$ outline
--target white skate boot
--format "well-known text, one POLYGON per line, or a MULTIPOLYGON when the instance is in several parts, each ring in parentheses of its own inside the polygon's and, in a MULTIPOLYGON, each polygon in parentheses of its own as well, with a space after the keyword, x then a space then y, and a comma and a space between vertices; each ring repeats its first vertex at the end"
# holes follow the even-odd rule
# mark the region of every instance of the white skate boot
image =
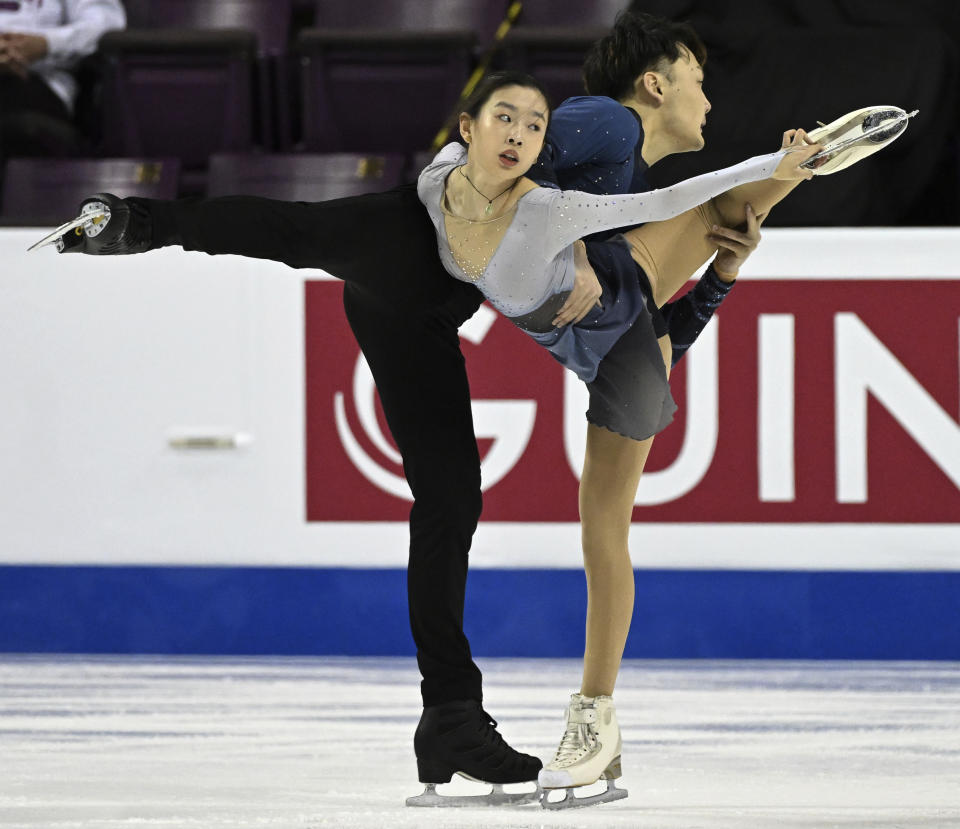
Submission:
POLYGON ((614 801, 626 797, 628 792, 615 786, 614 780, 621 776, 621 754, 622 742, 614 705, 611 696, 584 697, 580 694, 573 694, 567 711, 565 731, 553 760, 539 772, 539 784, 545 790, 540 804, 546 809, 564 809, 614 801), (607 781, 607 790, 599 794, 583 797, 574 796, 573 789, 595 783, 601 779, 607 781), (563 798, 555 801, 549 800, 552 789, 565 789, 563 798))
POLYGON ((801 167, 813 170, 815 175, 828 175, 844 169, 883 148, 902 134, 908 126, 909 121, 917 112, 908 113, 898 107, 888 106, 874 106, 852 112, 806 133, 812 141, 823 145, 824 149, 803 163, 801 167))

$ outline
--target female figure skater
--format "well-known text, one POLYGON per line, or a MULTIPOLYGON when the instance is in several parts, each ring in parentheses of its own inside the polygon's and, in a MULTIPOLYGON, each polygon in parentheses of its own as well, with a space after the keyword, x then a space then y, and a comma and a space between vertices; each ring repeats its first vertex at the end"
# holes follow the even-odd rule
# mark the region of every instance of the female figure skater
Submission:
POLYGON ((524 176, 540 153, 550 114, 545 92, 532 77, 505 71, 487 77, 465 105, 459 128, 468 148, 456 143, 445 146, 420 176, 417 189, 436 230, 441 261, 454 278, 476 285, 489 301, 587 384, 590 399, 586 456, 580 488, 580 512, 588 597, 583 678, 580 691, 571 696, 565 732, 552 762, 538 776, 544 789, 577 787, 607 778, 609 790, 595 799, 609 800, 627 795, 611 785, 620 774, 621 739, 612 696, 633 609, 634 581, 627 540, 637 486, 655 434, 669 423, 676 408, 669 390, 670 346, 658 309, 717 250, 704 231, 704 217, 718 216, 718 224, 736 225, 749 202, 757 213, 765 213, 798 182, 814 174, 799 166, 821 149, 817 144, 805 144, 803 131, 792 133, 792 147, 660 190, 633 195, 601 196, 541 187, 524 176), (603 285, 601 304, 578 323, 559 329, 550 324, 573 285, 574 261, 587 258, 603 285), (603 242, 581 242, 584 235, 643 222, 653 222, 603 242))
MULTIPOLYGON (((504 741, 482 706, 479 673, 472 661, 462 626, 467 554, 479 512, 479 461, 470 416, 469 396, 455 329, 475 311, 482 297, 472 284, 451 280, 439 262, 434 228, 413 187, 402 186, 388 192, 315 203, 286 202, 243 196, 170 202, 99 195, 82 202, 84 216, 50 235, 60 250, 97 254, 132 254, 171 245, 214 254, 230 253, 326 270, 347 282, 344 298, 348 319, 373 370, 390 428, 403 455, 405 472, 416 499, 411 515, 410 562, 408 572, 411 623, 423 678, 424 711, 414 739, 420 779, 430 789, 457 771, 495 784, 536 779, 541 761, 515 751, 504 741)), ((669 331, 679 354, 699 333, 717 303, 709 296, 691 301, 692 292, 674 304, 669 331)), ((661 106, 669 116, 660 130, 698 133, 706 102, 680 85, 661 106)), ((572 293, 570 307, 589 307, 595 297, 592 286, 576 302, 572 293)), ((762 185, 782 188, 775 201, 798 182, 769 180, 762 185)), ((578 271, 592 270, 582 247, 577 248, 578 271)), ((415 805, 432 805, 438 797, 428 791, 415 805)), ((485 802, 502 802, 504 795, 494 792, 485 802)), ((703 235, 703 226, 690 225, 690 234, 703 235)), ((468 797, 455 800, 471 804, 482 798, 468 797)), ((739 210, 734 197, 728 216, 739 210)), ((567 154, 557 148, 567 162, 578 153, 567 154)), ((696 73, 695 62, 682 67, 696 73)), ((612 296, 608 279, 605 301, 612 296)))

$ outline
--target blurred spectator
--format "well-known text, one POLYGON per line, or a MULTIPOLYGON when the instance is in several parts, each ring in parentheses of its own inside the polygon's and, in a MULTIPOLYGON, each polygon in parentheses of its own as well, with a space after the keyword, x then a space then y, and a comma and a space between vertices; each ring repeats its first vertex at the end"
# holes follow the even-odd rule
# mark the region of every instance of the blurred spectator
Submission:
POLYGON ((0 0, 0 159, 16 155, 63 155, 75 149, 76 135, 71 122, 79 85, 73 71, 80 59, 95 52, 100 37, 108 30, 124 28, 126 20, 121 0, 0 0))

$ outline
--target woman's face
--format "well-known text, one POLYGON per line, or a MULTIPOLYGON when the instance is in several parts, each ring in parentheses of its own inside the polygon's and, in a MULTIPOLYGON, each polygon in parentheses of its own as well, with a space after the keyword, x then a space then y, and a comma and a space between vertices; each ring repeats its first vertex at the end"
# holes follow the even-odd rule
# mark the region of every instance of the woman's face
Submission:
POLYGON ((529 87, 510 85, 495 90, 474 119, 464 113, 460 118, 461 134, 470 147, 470 159, 492 177, 520 176, 526 173, 536 160, 542 148, 548 121, 548 105, 539 91, 529 87))

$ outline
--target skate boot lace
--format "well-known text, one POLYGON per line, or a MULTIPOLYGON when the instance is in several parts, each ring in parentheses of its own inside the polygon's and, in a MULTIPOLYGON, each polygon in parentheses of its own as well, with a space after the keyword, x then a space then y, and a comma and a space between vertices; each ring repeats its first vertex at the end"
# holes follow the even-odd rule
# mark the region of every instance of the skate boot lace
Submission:
POLYGON ((590 722, 579 722, 570 718, 554 758, 553 764, 560 767, 572 764, 578 761, 588 754, 592 753, 601 747, 594 724, 590 722))
POLYGON ((498 722, 481 707, 480 712, 483 725, 481 731, 484 738, 491 740, 494 744, 498 745, 503 742, 503 738, 497 730, 498 726, 498 722))

